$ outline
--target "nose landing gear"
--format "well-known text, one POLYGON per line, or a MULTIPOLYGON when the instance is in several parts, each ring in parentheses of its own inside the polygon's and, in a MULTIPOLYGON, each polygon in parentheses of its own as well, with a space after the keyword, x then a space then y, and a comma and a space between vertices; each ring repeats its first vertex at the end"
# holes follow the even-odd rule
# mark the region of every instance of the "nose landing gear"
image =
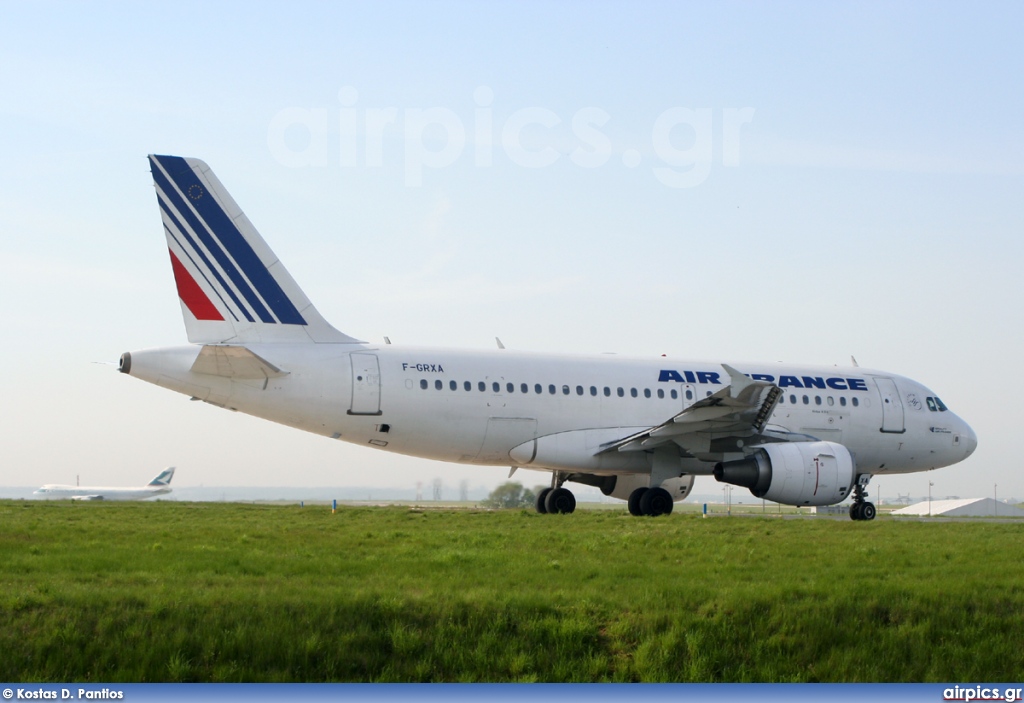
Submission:
POLYGON ((868 496, 866 488, 871 476, 865 474, 859 476, 854 487, 854 501, 849 510, 849 515, 852 520, 859 520, 868 521, 873 520, 876 516, 876 509, 874 504, 866 500, 868 496))

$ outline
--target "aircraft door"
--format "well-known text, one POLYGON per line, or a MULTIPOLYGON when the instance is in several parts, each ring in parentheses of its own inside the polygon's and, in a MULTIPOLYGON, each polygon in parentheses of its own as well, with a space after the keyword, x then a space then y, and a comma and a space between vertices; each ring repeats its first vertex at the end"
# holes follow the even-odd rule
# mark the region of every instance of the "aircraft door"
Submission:
POLYGON ((380 375, 378 358, 375 354, 359 353, 350 354, 352 377, 352 387, 351 404, 347 414, 354 415, 380 415, 380 375))
POLYGON ((904 410, 898 389, 893 379, 882 377, 875 377, 875 381, 880 397, 882 409, 882 425, 879 431, 889 433, 905 433, 904 418, 904 410))
POLYGON ((696 385, 689 383, 684 383, 679 385, 678 389, 680 396, 682 409, 685 409, 694 404, 698 399, 696 385))

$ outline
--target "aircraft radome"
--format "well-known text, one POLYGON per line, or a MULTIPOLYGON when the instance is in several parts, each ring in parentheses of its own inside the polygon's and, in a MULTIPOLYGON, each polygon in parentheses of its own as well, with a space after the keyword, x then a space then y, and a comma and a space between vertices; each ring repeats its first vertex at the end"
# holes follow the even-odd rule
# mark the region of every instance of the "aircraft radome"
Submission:
POLYGON ((718 481, 748 488, 754 496, 797 507, 837 504, 852 495, 851 518, 873 520, 876 510, 865 489, 872 475, 924 471, 957 463, 975 451, 976 434, 930 390, 913 379, 868 368, 712 361, 525 353, 506 349, 479 351, 372 344, 340 332, 323 319, 207 165, 198 159, 151 155, 149 159, 189 345, 124 353, 119 364, 121 372, 200 400, 343 441, 419 457, 466 464, 510 466, 551 471, 551 486, 539 494, 536 509, 543 513, 571 513, 577 504, 565 482, 596 486, 606 495, 625 500, 632 515, 664 515, 689 494, 696 475, 714 475, 718 481))

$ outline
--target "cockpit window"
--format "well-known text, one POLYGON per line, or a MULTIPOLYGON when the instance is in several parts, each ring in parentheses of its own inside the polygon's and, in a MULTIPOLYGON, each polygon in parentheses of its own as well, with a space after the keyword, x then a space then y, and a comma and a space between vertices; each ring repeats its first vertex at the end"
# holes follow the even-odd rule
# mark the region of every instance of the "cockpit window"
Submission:
POLYGON ((926 403, 929 410, 934 412, 937 411, 937 407, 935 403, 935 399, 932 397, 926 397, 926 403))
POLYGON ((940 412, 941 411, 947 411, 947 408, 941 400, 937 397, 935 397, 935 402, 940 412))

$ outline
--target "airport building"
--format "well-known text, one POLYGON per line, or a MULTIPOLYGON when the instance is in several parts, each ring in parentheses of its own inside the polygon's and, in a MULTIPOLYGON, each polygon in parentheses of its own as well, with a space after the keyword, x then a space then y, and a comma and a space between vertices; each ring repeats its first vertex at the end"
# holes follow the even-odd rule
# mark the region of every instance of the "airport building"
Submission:
POLYGON ((992 498, 973 498, 969 499, 924 501, 892 512, 893 516, 926 516, 963 517, 1024 517, 1024 510, 1012 505, 996 501, 992 498))

